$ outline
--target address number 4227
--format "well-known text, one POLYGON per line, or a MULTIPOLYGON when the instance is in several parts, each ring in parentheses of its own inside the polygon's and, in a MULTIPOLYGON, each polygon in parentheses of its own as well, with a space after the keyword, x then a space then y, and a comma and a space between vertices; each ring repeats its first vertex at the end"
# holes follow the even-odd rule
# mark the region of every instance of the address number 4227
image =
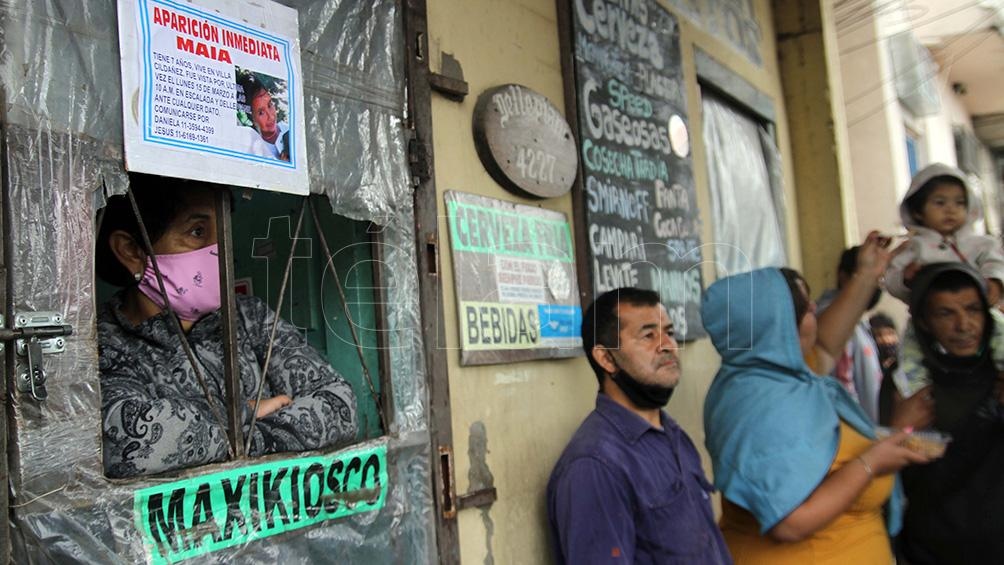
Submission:
POLYGON ((541 150, 518 145, 518 150, 516 163, 516 167, 523 177, 540 182, 554 183, 554 170, 556 157, 541 150))

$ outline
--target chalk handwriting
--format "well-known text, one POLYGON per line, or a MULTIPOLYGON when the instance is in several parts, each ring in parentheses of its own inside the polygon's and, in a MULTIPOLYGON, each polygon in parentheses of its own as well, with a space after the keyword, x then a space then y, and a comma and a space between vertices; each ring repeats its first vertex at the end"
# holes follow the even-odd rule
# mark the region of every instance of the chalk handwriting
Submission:
POLYGON ((640 188, 636 189, 625 188, 607 183, 589 174, 586 179, 587 205, 590 212, 615 215, 622 219, 629 221, 643 221, 649 219, 649 191, 640 188))
POLYGON ((613 43, 637 57, 646 60, 659 70, 664 66, 663 54, 656 32, 648 27, 647 1, 642 0, 591 0, 575 0, 575 8, 581 26, 587 33, 596 35, 613 43))
POLYGON ((656 150, 668 155, 671 151, 668 133, 668 126, 654 123, 648 120, 632 118, 625 113, 591 97, 599 90, 599 85, 592 79, 588 79, 583 86, 581 95, 582 105, 587 117, 588 133, 595 139, 602 139, 627 146, 656 150))

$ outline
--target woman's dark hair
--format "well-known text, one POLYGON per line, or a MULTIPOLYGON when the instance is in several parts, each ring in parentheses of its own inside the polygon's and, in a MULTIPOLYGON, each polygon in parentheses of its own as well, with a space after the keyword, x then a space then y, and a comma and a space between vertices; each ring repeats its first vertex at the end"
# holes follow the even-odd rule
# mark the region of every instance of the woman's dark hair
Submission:
POLYGON ((929 195, 935 187, 941 184, 954 184, 962 188, 966 201, 968 207, 968 196, 965 184, 957 177, 950 175, 940 175, 932 178, 926 182, 912 195, 905 200, 906 206, 912 217, 919 218, 923 213, 923 209, 929 195))
POLYGON ((582 344, 587 358, 601 386, 606 373, 593 357, 592 348, 598 345, 614 348, 618 347, 619 320, 617 314, 617 309, 620 304, 627 304, 633 306, 655 306, 661 303, 659 294, 653 291, 629 287, 609 291, 599 296, 587 309, 583 317, 582 328, 582 344))
MULTIPOLYGON (((130 173, 130 189, 134 195, 151 242, 155 244, 181 213, 188 208, 192 194, 210 189, 213 185, 198 181, 188 181, 175 178, 135 173, 130 173)), ((110 234, 120 230, 126 232, 142 246, 142 236, 127 194, 110 197, 105 207, 95 247, 95 266, 97 275, 107 283, 122 287, 137 283, 133 275, 118 261, 109 244, 110 234)))
POLYGON ((784 277, 791 294, 795 312, 795 318, 796 324, 800 324, 803 318, 808 311, 810 305, 809 292, 809 286, 801 274, 794 270, 789 268, 780 268, 779 270, 784 277), (805 286, 805 293, 799 285, 799 281, 805 286))

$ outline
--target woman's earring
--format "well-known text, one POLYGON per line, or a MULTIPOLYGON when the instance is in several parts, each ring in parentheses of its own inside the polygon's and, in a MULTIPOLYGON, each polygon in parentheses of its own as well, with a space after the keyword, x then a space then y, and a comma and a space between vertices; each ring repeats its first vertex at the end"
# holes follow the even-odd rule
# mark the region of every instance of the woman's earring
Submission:
POLYGON ((136 272, 135 274, 134 272, 134 277, 135 281, 139 282, 142 278, 143 277, 143 273, 141 272, 136 272))

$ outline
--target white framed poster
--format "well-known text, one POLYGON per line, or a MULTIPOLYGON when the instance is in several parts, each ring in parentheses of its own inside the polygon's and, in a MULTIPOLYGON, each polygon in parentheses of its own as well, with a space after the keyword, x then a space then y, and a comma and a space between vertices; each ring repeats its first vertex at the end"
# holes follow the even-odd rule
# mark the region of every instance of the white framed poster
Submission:
POLYGON ((126 166, 127 170, 305 195, 309 188, 304 126, 302 81, 297 11, 268 0, 198 0, 194 2, 166 0, 118 0, 126 166))

